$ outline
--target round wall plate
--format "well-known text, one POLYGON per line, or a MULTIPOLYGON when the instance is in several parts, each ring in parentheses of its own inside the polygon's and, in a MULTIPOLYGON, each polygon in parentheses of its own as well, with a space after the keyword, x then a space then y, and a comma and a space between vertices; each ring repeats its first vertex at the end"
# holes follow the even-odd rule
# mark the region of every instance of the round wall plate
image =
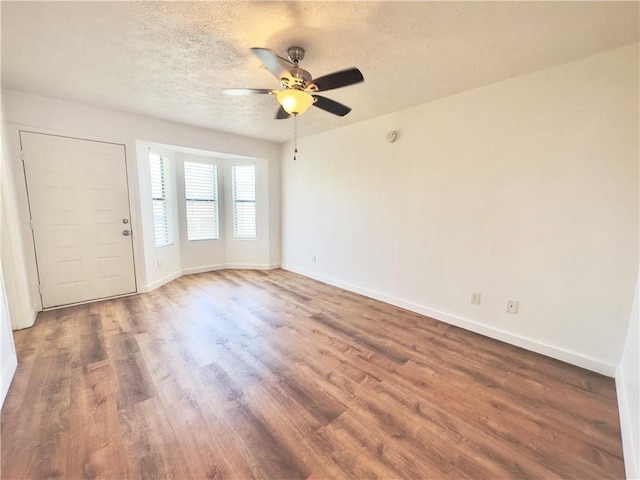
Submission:
POLYGON ((393 143, 397 138, 397 132, 395 131, 389 131, 386 136, 386 138, 389 143, 393 143))

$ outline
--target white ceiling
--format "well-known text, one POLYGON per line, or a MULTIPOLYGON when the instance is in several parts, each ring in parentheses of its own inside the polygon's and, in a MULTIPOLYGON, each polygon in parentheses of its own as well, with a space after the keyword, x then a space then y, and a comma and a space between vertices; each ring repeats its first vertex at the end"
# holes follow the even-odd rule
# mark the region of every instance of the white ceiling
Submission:
POLYGON ((354 66, 362 71, 366 82, 328 92, 324 95, 354 108, 346 117, 337 117, 314 107, 298 119, 299 135, 304 136, 400 110, 432 100, 639 41, 639 2, 254 2, 236 1, 202 2, 2 2, 2 87, 84 103, 280 142, 293 138, 293 120, 274 120, 278 104, 273 96, 228 97, 221 90, 235 87, 278 88, 278 82, 249 51, 250 47, 269 47, 284 57, 290 45, 300 45, 308 51, 301 65, 315 77, 354 66))

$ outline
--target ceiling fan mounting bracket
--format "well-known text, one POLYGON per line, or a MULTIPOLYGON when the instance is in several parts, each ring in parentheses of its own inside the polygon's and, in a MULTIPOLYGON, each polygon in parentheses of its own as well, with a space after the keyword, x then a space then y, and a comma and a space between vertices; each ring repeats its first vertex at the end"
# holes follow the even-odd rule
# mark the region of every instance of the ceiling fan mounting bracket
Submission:
POLYGON ((297 46, 292 46, 288 48, 287 52, 288 56, 291 61, 292 62, 297 65, 298 62, 304 59, 305 54, 305 50, 301 47, 297 46))

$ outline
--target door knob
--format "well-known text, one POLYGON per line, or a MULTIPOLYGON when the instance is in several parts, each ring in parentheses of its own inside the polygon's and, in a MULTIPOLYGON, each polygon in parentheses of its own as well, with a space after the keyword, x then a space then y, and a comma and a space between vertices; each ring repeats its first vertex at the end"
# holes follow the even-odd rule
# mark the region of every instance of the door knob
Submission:
POLYGON ((122 234, 125 236, 129 236, 131 234, 130 230, 123 230, 122 234))
POLYGON ((123 218, 122 221, 123 224, 128 224, 129 222, 130 221, 126 218, 123 218))

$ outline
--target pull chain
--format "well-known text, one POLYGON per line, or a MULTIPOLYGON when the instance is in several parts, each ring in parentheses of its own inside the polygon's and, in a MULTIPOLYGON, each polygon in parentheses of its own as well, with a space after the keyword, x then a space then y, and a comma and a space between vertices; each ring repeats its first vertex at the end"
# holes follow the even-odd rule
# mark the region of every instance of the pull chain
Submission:
POLYGON ((297 146, 297 118, 298 114, 294 115, 294 161, 298 160, 297 159, 297 155, 298 151, 297 146))

